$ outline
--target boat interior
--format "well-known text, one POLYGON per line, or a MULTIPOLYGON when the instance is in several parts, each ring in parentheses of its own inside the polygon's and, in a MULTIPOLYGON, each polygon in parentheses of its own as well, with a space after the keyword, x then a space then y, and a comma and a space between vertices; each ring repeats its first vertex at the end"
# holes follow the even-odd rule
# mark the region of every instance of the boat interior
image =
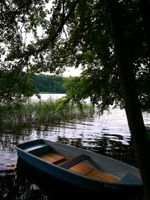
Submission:
POLYGON ((96 179, 107 182, 112 183, 117 183, 119 180, 119 178, 107 172, 103 171, 100 170, 95 167, 91 161, 90 163, 90 157, 86 155, 82 154, 78 155, 74 157, 70 157, 62 155, 62 154, 57 152, 52 148, 48 146, 43 146, 43 147, 32 150, 29 152, 39 157, 45 161, 53 164, 58 165, 74 173, 75 173, 86 176, 91 178, 96 179), (88 164, 85 162, 88 161, 88 164))

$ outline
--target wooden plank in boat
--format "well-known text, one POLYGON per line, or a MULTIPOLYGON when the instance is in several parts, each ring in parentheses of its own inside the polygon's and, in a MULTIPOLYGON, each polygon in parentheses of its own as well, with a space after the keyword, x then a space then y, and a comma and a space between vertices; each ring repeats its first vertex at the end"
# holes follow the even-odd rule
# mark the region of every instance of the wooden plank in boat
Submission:
POLYGON ((65 157, 61 155, 54 152, 50 152, 46 154, 45 154, 39 157, 51 163, 56 164, 60 164, 60 163, 65 161, 67 159, 65 157))
POLYGON ((73 172, 78 173, 85 175, 89 173, 94 170, 94 169, 87 165, 79 163, 80 164, 77 164, 73 166, 70 168, 68 169, 73 172))
POLYGON ((117 183, 119 181, 117 177, 102 171, 94 170, 90 172, 86 175, 92 178, 98 179, 108 182, 113 183, 117 183))

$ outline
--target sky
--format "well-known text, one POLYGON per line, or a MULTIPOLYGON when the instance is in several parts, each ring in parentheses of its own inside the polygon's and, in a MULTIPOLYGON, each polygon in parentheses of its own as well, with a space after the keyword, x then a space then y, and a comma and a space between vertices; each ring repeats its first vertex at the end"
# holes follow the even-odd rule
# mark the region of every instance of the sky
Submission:
POLYGON ((81 70, 80 68, 70 67, 69 66, 63 74, 63 76, 67 77, 70 76, 80 76, 81 70))

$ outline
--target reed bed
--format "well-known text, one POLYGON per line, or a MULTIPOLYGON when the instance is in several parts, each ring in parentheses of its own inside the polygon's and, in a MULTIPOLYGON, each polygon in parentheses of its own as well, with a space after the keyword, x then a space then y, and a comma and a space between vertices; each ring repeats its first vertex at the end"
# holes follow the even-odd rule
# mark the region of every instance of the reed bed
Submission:
POLYGON ((5 105, 1 105, 0 108, 0 116, 1 124, 2 126, 6 126, 8 127, 9 125, 14 126, 20 126, 25 127, 35 125, 45 125, 58 124, 63 121, 69 121, 75 119, 82 119, 93 115, 93 109, 92 105, 88 104, 84 104, 79 106, 77 104, 71 103, 64 104, 63 100, 60 99, 55 101, 50 99, 51 100, 49 100, 45 102, 42 101, 34 103, 16 104, 10 105, 12 106, 5 105))

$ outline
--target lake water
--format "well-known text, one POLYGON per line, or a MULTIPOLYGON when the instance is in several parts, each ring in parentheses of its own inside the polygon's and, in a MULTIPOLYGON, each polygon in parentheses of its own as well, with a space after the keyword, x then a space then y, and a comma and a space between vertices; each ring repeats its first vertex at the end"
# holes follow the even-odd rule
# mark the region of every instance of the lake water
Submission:
MULTIPOLYGON (((130 133, 127 122, 126 116, 124 110, 116 109, 112 109, 108 112, 106 112, 101 116, 96 115, 92 118, 88 118, 81 120, 71 121, 67 123, 62 123, 58 126, 48 126, 34 127, 29 129, 15 130, 8 130, 4 132, 0 131, 0 179, 1 177, 0 186, 0 199, 15 199, 30 199, 28 196, 30 195, 35 197, 35 192, 42 196, 41 199, 46 199, 47 197, 38 187, 30 182, 25 178, 16 175, 16 171, 10 171, 7 175, 5 169, 11 169, 12 166, 17 163, 17 157, 15 147, 16 144, 27 141, 39 138, 43 138, 48 139, 59 142, 74 145, 83 148, 89 149, 96 152, 111 156, 118 159, 132 164, 136 166, 136 161, 134 157, 133 150, 133 146, 130 139, 130 133), (26 190, 24 185, 30 185, 26 190), (23 193, 24 197, 21 197, 20 191, 23 193)), ((65 94, 55 94, 51 95, 47 94, 41 94, 41 100, 47 101, 49 98, 56 99, 61 97, 65 94)), ((150 114, 146 113, 143 113, 144 122, 146 126, 150 126, 150 114)), ((36 101, 40 100, 34 96, 30 101, 36 101)))
POLYGON ((34 95, 28 100, 31 102, 36 102, 41 100, 42 101, 48 101, 50 99, 55 100, 64 96, 66 95, 64 94, 54 94, 42 93, 38 95, 38 97, 35 95, 34 95))

